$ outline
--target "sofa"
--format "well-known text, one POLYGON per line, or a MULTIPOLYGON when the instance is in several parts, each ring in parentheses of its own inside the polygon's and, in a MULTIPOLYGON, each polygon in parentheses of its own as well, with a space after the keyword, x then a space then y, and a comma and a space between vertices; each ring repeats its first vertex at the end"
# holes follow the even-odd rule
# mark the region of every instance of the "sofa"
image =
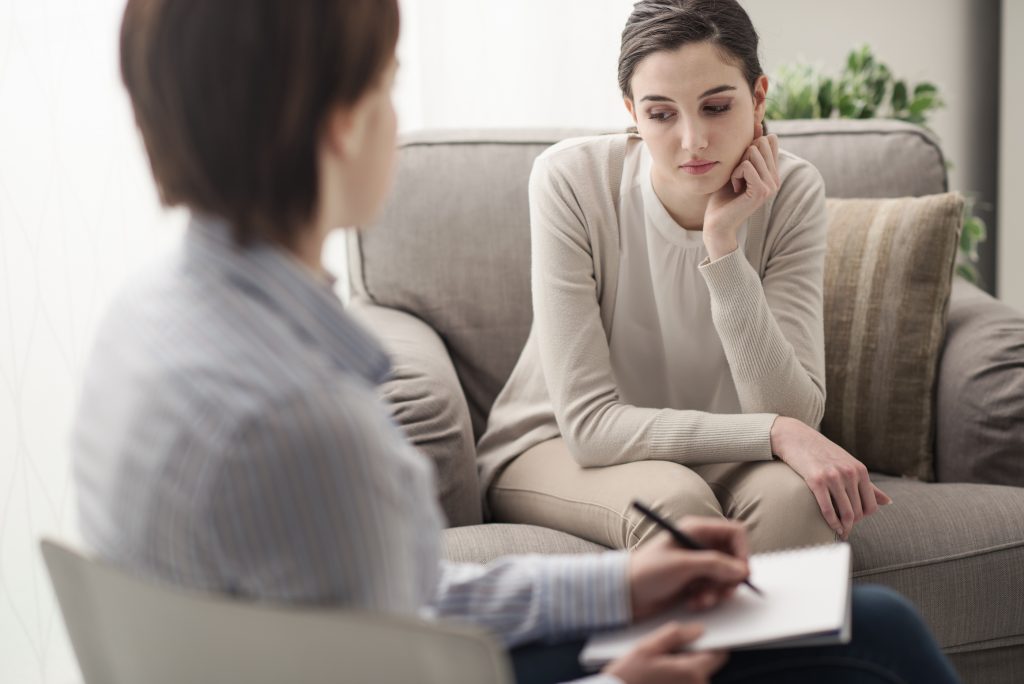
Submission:
MULTIPOLYGON (((598 545, 554 530, 485 521, 476 474, 475 445, 484 430, 489 409, 515 364, 531 327, 530 269, 527 182, 534 157, 560 139, 595 132, 576 130, 453 130, 415 133, 401 140, 393 195, 375 225, 348 235, 350 311, 380 338, 393 359, 393 372, 380 389, 400 427, 436 465, 439 500, 451 526, 445 531, 445 553, 453 560, 482 562, 510 553, 576 553, 603 550, 598 545)), ((951 291, 935 391, 935 482, 873 474, 873 478, 896 502, 857 525, 851 537, 854 581, 880 583, 898 590, 915 603, 966 682, 1024 682, 1024 316, 957 277, 951 291)), ((772 121, 782 147, 812 162, 823 173, 829 198, 927 196, 947 191, 946 164, 936 138, 926 130, 899 121, 772 121)))

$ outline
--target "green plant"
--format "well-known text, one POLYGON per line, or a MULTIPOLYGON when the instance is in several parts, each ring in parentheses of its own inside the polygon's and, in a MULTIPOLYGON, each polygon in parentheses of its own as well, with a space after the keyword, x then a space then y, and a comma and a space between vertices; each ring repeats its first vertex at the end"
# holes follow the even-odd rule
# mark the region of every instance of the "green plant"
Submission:
MULTIPOLYGON (((893 118, 928 127, 929 116, 936 110, 945 106, 936 86, 928 82, 916 83, 912 89, 906 80, 895 78, 887 65, 877 60, 868 44, 849 52, 841 73, 835 78, 825 75, 819 66, 799 63, 781 65, 774 73, 765 117, 770 120, 789 119, 840 118, 868 119, 873 118, 893 118)), ((976 265, 978 261, 977 246, 986 239, 986 225, 980 217, 974 215, 975 198, 967 197, 956 272, 972 283, 980 284, 980 278, 976 265)))
POLYGON ((970 282, 980 285, 981 279, 977 267, 978 258, 977 245, 984 241, 987 236, 986 224, 982 218, 975 216, 973 212, 976 199, 972 196, 967 196, 964 208, 964 216, 963 225, 960 237, 958 258, 956 268, 956 273, 970 282))

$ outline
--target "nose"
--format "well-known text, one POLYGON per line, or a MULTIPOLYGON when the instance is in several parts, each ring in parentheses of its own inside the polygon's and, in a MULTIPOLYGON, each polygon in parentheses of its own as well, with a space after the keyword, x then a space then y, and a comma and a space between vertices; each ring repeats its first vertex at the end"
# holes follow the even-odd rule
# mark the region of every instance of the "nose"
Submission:
POLYGON ((682 130, 680 143, 684 151, 692 153, 706 149, 708 145, 707 132, 704 125, 698 118, 688 117, 680 117, 682 130))

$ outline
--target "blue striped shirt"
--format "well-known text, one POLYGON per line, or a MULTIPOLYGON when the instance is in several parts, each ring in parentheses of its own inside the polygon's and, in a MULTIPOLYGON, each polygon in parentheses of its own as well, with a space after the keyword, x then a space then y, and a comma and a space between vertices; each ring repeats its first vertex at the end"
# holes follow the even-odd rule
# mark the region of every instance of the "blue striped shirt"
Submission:
POLYGON ((627 555, 618 551, 599 555, 506 557, 487 565, 452 564, 438 558, 442 518, 435 497, 433 469, 428 460, 406 442, 374 391, 391 367, 381 346, 349 317, 328 283, 286 251, 268 245, 236 249, 224 224, 208 218, 193 218, 181 249, 123 289, 102 321, 86 372, 72 439, 80 525, 85 541, 104 557, 149 575, 194 588, 286 601, 323 603, 466 620, 489 629, 510 646, 537 639, 555 640, 628 621, 627 555))

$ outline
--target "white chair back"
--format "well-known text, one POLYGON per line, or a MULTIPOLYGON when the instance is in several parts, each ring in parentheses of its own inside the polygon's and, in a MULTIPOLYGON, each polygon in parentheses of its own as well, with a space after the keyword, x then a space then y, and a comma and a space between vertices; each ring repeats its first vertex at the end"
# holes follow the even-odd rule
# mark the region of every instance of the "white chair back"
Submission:
POLYGON ((372 683, 509 684, 512 680, 508 658, 493 639, 477 630, 367 612, 244 601, 221 595, 196 592, 136 577, 103 561, 90 558, 58 542, 44 538, 40 545, 86 684, 180 684, 184 682, 238 684, 336 684, 344 682, 372 683))

